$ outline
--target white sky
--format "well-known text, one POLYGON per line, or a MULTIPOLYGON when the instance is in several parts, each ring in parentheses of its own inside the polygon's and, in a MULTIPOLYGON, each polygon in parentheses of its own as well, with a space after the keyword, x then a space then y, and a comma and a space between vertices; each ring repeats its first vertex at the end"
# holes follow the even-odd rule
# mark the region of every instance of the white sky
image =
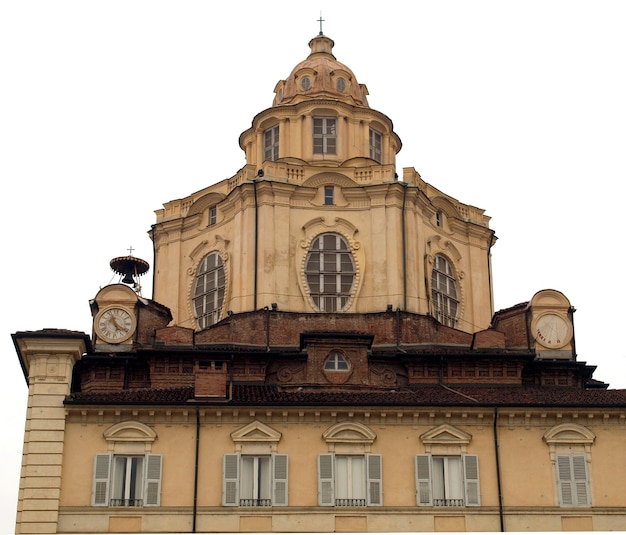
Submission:
MULTIPOLYGON (((3 238, 1 344, 6 382, 0 393, 5 413, 0 451, 4 469, 0 491, 0 532, 13 532, 27 395, 27 389, 10 336, 13 332, 51 327, 91 332, 89 301, 103 285, 118 281, 108 266, 111 258, 132 253, 152 263, 152 245, 147 233, 161 205, 233 175, 246 163, 237 136, 249 127, 255 114, 271 106, 275 84, 309 54, 308 41, 318 33, 320 10, 325 20, 324 33, 335 41, 334 53, 369 88, 369 105, 390 117, 403 143, 397 168, 415 167, 425 181, 464 202, 486 209, 499 240, 492 250, 496 310, 530 300, 536 291, 550 287, 564 292, 574 307, 578 359, 598 366, 596 378, 626 389, 626 352, 620 338, 626 293, 621 272, 624 226, 623 182, 626 178, 626 2, 597 0, 581 1, 321 1, 316 5, 291 1, 52 1, 6 0, 0 3, 0 166, 3 238)), ((143 278, 144 296, 151 297, 151 273, 143 278)))

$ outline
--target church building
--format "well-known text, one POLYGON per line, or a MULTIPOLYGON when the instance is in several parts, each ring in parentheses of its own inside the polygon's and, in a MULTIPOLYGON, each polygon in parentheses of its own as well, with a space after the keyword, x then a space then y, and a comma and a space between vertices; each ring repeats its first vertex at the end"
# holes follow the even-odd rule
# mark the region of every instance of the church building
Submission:
POLYGON ((396 169, 396 156, 403 146, 390 117, 368 106, 368 89, 333 53, 334 41, 321 32, 309 42, 310 54, 276 84, 272 106, 258 113, 238 139, 247 163, 231 177, 163 205, 149 231, 155 250, 151 263, 130 255, 110 261, 121 280, 100 289, 91 300, 92 333, 54 329, 16 332, 12 336, 29 390, 16 533, 374 532, 626 530, 626 452, 626 390, 613 390, 593 376, 595 367, 577 358, 572 303, 557 289, 542 289, 504 310, 494 311, 490 259, 497 239, 484 210, 462 202, 423 180, 414 168, 396 169), (153 277, 153 297, 142 297, 138 282, 143 275, 153 277))

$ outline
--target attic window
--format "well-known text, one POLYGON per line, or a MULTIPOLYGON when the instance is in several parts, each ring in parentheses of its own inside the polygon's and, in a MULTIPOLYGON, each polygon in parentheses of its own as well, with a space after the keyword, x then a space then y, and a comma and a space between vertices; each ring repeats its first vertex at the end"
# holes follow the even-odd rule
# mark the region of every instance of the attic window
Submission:
POLYGON ((309 76, 303 76, 301 80, 300 85, 302 89, 302 90, 307 91, 311 86, 311 80, 309 76))
POLYGON ((338 91, 343 92, 346 90, 346 82, 344 78, 338 78, 336 83, 336 87, 338 91))
POLYGON ((332 351, 327 358, 324 365, 324 369, 328 371, 348 371, 350 367, 348 362, 340 351, 332 351))

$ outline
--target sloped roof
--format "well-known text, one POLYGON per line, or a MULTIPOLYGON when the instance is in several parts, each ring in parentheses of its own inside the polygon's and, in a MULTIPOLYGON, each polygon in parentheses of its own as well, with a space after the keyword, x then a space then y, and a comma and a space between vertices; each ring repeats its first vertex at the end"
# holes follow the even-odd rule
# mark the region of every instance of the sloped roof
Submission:
POLYGON ((240 384, 234 385, 232 399, 214 398, 195 399, 192 387, 164 389, 146 389, 128 390, 109 393, 98 392, 76 393, 66 399, 67 404, 95 405, 102 404, 184 404, 195 401, 202 404, 271 406, 276 405, 297 405, 410 406, 503 406, 582 407, 626 407, 626 390, 583 389, 564 387, 530 386, 457 386, 453 388, 441 385, 428 385, 409 388, 389 389, 357 388, 336 390, 284 387, 276 385, 240 384))

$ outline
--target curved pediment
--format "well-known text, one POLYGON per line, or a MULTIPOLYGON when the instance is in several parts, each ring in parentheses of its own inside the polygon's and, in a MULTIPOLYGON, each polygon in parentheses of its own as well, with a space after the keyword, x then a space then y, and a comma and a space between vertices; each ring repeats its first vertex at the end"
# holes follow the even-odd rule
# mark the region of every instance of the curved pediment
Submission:
POLYGON ((323 172, 310 177, 301 186, 316 188, 327 184, 331 184, 343 187, 354 187, 358 185, 357 183, 345 175, 337 173, 323 172))
POLYGON ((224 194, 215 192, 211 192, 197 199, 193 203, 189 208, 187 215, 189 216, 201 213, 210 206, 214 206, 218 204, 225 198, 224 194))
POLYGON ((148 426, 140 422, 134 421, 126 421, 114 425, 105 430, 103 434, 107 442, 153 442, 156 440, 157 436, 156 432, 148 426))
POLYGON ((565 423, 553 427, 547 431, 543 436, 544 441, 550 445, 565 444, 582 444, 589 445, 593 443, 595 439, 595 434, 585 427, 578 424, 569 423, 565 423))
POLYGON ((362 424, 354 422, 341 422, 332 426, 322 434, 323 439, 328 443, 359 444, 372 444, 376 438, 376 434, 368 427, 362 424))

